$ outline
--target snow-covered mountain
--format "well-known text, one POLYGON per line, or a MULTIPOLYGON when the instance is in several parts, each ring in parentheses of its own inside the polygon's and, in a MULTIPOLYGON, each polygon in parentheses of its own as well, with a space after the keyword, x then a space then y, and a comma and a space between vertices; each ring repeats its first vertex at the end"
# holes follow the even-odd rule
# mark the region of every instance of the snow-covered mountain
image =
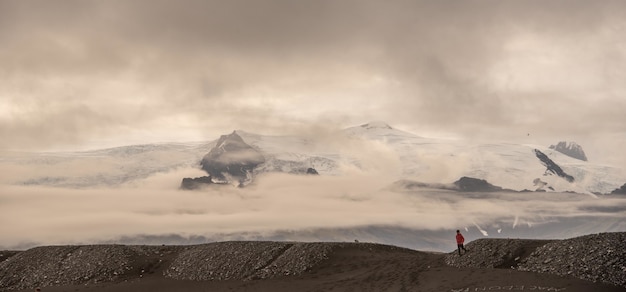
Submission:
POLYGON ((208 142, 173 143, 134 145, 95 150, 74 152, 56 152, 34 153, 18 152, 6 153, 0 157, 0 168, 6 169, 3 182, 8 184, 19 185, 48 186, 78 188, 83 188, 109 186, 116 186, 133 183, 158 173, 165 173, 183 167, 199 167, 199 162, 206 153, 215 145, 214 141, 208 142), (12 175, 11 170, 20 174, 12 175))
POLYGON ((270 172, 302 173, 302 169, 313 168, 321 175, 341 175, 346 169, 355 168, 364 171, 381 171, 380 164, 368 163, 368 155, 379 156, 394 162, 386 165, 385 173, 399 178, 428 183, 450 183, 464 177, 483 179, 494 185, 511 190, 570 192, 597 194, 606 194, 620 187, 626 180, 624 169, 613 166, 596 164, 576 159, 548 147, 536 145, 501 143, 478 144, 470 145, 460 141, 426 138, 396 129, 383 122, 374 122, 345 129, 341 133, 346 139, 347 148, 355 151, 345 151, 340 144, 337 148, 322 147, 318 141, 292 136, 266 136, 240 131, 236 131, 247 144, 256 149, 265 156, 266 161, 254 170, 255 174, 270 172))
MULTIPOLYGON (((549 147, 538 145, 501 143, 469 144, 461 141, 427 138, 396 129, 383 122, 373 122, 345 129, 331 138, 319 139, 294 136, 267 136, 239 130, 232 133, 241 139, 240 147, 250 147, 249 153, 256 152, 255 165, 249 169, 255 175, 268 172, 305 173, 312 168, 321 175, 340 176, 351 171, 371 172, 404 180, 440 184, 452 183, 462 177, 481 179, 505 189, 517 190, 569 192, 606 194, 622 186, 626 181, 626 173, 623 168, 584 161, 573 158, 549 147), (549 161, 554 163, 566 176, 556 173, 551 167, 549 161), (567 176, 572 176, 572 181, 568 181, 567 176)), ((202 142, 137 145, 90 151, 63 153, 17 153, 0 157, 0 166, 8 167, 21 165, 38 166, 38 171, 21 178, 15 178, 9 183, 23 185, 45 185, 71 187, 112 186, 129 183, 160 173, 183 167, 211 168, 208 157, 216 157, 216 141, 202 142), (71 169, 81 169, 75 172, 71 169)), ((233 155, 228 161, 237 161, 233 155)), ((225 153, 229 150, 222 149, 220 153, 225 153)), ((248 159, 249 155, 238 156, 248 159)))
MULTIPOLYGON (((45 200, 62 212, 99 212, 91 218, 110 231, 101 237, 112 242, 170 244, 227 240, 369 241, 422 249, 445 251, 455 229, 464 227, 467 240, 484 237, 564 238, 599 232, 624 231, 625 197, 618 192, 597 198, 584 195, 563 193, 568 191, 591 194, 608 194, 625 186, 626 176, 623 168, 574 159, 547 146, 506 143, 468 143, 457 140, 427 138, 397 129, 383 122, 374 122, 316 136, 269 136, 238 130, 207 142, 137 145, 81 152, 45 153, 1 153, 0 158, 0 194, 14 202, 24 194, 25 205, 13 205, 27 211, 34 200, 45 200), (191 184, 215 184, 235 178, 235 186, 250 180, 259 182, 243 189, 225 185, 196 192, 176 191, 183 176, 197 177, 186 181, 191 184), (92 208, 92 204, 104 203, 109 195, 116 203, 92 208), (508 190, 555 192, 548 195, 539 192, 515 193, 508 190), (50 186, 63 188, 33 188, 20 186, 50 186), (312 172, 320 176, 294 176, 312 172), (268 175, 277 172, 295 175, 268 175), (87 207, 85 211, 71 206, 87 207)), ((31 233, 19 242, 46 242, 36 237, 41 230, 37 225, 27 225, 29 232, 14 231, 14 238, 31 233)), ((60 221, 59 232, 72 233, 74 228, 63 229, 69 221, 60 221)), ((25 223, 28 212, 19 212, 12 215, 25 223)), ((85 235, 84 243, 103 242, 93 241, 85 235)), ((68 241, 52 241, 60 244, 68 241)), ((8 245, 21 243, 4 242, 8 245)))
POLYGON ((384 123, 377 122, 346 129, 347 134, 356 138, 381 141, 396 153, 402 163, 402 177, 433 183, 449 183, 461 177, 469 177, 487 180, 492 184, 508 189, 517 190, 543 190, 563 192, 569 191, 583 193, 608 193, 620 187, 626 178, 626 174, 623 168, 592 163, 573 158, 551 148, 539 145, 500 143, 478 144, 469 145, 461 141, 425 138, 395 129, 384 123), (573 177, 572 183, 550 170, 538 156, 539 152, 544 154, 555 163, 567 174, 573 177), (551 189, 546 188, 547 184, 551 189))

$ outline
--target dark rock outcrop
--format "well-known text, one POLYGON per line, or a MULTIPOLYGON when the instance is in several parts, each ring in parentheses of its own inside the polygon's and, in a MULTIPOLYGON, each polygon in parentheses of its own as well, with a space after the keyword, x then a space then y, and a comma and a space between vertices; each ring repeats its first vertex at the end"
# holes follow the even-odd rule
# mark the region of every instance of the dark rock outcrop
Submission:
POLYGON ((315 175, 319 175, 319 173, 313 168, 307 168, 306 173, 306 174, 315 175))
POLYGON ((465 192, 496 192, 501 191, 510 192, 514 192, 514 190, 508 189, 493 185, 486 181, 486 180, 468 177, 462 177, 458 180, 451 184, 431 183, 427 183, 404 179, 394 182, 390 187, 397 190, 405 190, 428 189, 437 189, 454 191, 465 192))
POLYGON ((581 146, 574 142, 570 142, 570 143, 563 141, 560 142, 556 144, 558 145, 552 145, 548 148, 553 149, 570 157, 578 159, 583 161, 587 161, 587 158, 581 146))
POLYGON ((205 186, 212 184, 212 181, 210 176, 202 176, 204 177, 190 178, 183 178, 182 182, 181 183, 180 189, 188 190, 192 190, 199 189, 205 186))
POLYGON ((222 135, 217 142, 215 147, 201 160, 201 165, 203 170, 210 174, 213 183, 226 183, 237 182, 240 186, 252 180, 252 173, 255 167, 260 164, 265 162, 264 156, 258 151, 246 143, 235 131, 228 135, 222 135))
POLYGON ((612 194, 622 194, 626 195, 626 184, 625 184, 620 187, 621 188, 615 189, 615 190, 610 193, 612 194))
POLYGON ((564 172, 560 166, 558 165, 553 161, 545 154, 536 148, 534 151, 536 155, 536 156, 546 167, 546 174, 550 173, 555 174, 565 179, 569 182, 574 182, 574 177, 564 172))
POLYGON ((494 192, 503 190, 501 187, 495 186, 489 183, 485 180, 468 177, 462 177, 457 181, 452 184, 460 191, 465 192, 494 192))

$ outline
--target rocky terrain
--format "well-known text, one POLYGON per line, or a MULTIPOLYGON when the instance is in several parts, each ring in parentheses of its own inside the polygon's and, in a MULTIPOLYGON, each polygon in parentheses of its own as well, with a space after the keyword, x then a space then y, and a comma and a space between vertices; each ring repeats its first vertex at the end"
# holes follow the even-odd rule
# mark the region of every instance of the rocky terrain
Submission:
POLYGON ((604 282, 619 286, 626 287, 626 233, 604 233, 549 243, 538 248, 518 266, 520 270, 561 275, 571 275, 581 279, 604 282))
POLYGON ((217 244, 202 245, 181 252, 172 262, 168 269, 164 273, 166 277, 185 280, 231 280, 262 279, 285 275, 297 275, 309 269, 321 261, 328 258, 328 253, 337 244, 319 243, 256 242, 224 242, 217 244))
POLYGON ((570 276, 595 282, 602 282, 626 288, 626 233, 606 233, 590 235, 564 240, 543 241, 533 240, 499 239, 480 239, 465 245, 469 252, 458 257, 458 254, 452 253, 446 256, 446 264, 458 267, 494 268, 514 269, 540 273, 547 273, 565 276, 570 276))
POLYGON ((461 291, 471 289, 516 287, 520 290, 542 287, 550 291, 626 291, 626 233, 604 233, 563 240, 481 239, 466 244, 468 252, 460 256, 454 251, 446 254, 422 252, 392 246, 369 243, 325 243, 237 241, 185 246, 125 246, 121 245, 53 246, 39 247, 19 252, 1 252, 3 260, 0 264, 0 291, 30 291, 37 287, 45 287, 44 291, 80 291, 84 288, 90 291, 137 291, 159 286, 158 291, 176 291, 183 288, 188 291, 254 291, 461 291))
POLYGON ((0 263, 0 289, 7 290, 20 289, 69 284, 86 284, 119 280, 134 269, 140 268, 133 259, 148 255, 153 248, 143 248, 130 246, 112 245, 95 245, 91 246, 50 246, 33 248, 23 252, 17 253, 0 263))

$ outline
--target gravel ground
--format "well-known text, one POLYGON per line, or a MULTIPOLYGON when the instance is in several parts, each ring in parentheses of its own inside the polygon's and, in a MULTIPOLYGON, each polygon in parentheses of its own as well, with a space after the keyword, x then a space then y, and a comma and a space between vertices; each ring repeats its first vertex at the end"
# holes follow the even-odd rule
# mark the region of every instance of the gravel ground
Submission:
POLYGON ((514 239, 479 239, 465 245, 468 252, 463 252, 461 257, 456 250, 445 257, 446 264, 456 267, 495 268, 513 268, 517 267, 522 259, 526 257, 539 246, 549 243, 549 241, 514 239))
POLYGON ((0 263, 0 289, 24 289, 42 286, 76 284, 82 284, 114 281, 126 272, 132 269, 131 264, 131 258, 146 252, 140 249, 126 246, 114 245, 93 245, 91 246, 51 246, 34 248, 17 254, 0 263))
MULTIPOLYGON (((62 246, 37 247, 23 252, 1 252, 5 261, 0 262, 0 291, 31 289, 38 287, 88 285, 95 288, 94 284, 133 281, 140 279, 160 279, 206 281, 216 280, 243 281, 262 279, 282 279, 286 276, 313 274, 322 266, 333 271, 323 277, 328 279, 340 274, 346 276, 336 281, 345 281, 364 273, 382 281, 401 272, 407 274, 398 280, 401 285, 417 285, 418 274, 430 272, 430 265, 451 266, 461 268, 458 273, 464 273, 463 268, 493 269, 511 269, 579 278, 584 280, 626 288, 626 233, 604 233, 565 240, 482 239, 466 244, 468 252, 460 256, 455 251, 448 254, 432 255, 431 262, 418 263, 413 261, 426 260, 427 256, 410 250, 405 251, 395 247, 364 243, 239 242, 224 242, 187 246, 134 246, 112 245, 62 246), (396 271, 397 265, 401 263, 410 263, 396 271), (421 265, 429 267, 418 273, 421 265), (396 258, 387 258, 392 253, 396 258), (387 271, 384 277, 378 274, 387 271), (370 258, 378 259, 370 263, 370 258)), ((434 270, 432 282, 438 287, 446 284, 444 280, 438 283, 439 274, 434 270)), ((481 280, 487 282, 493 280, 489 277, 481 280)), ((473 283, 477 281, 474 276, 469 278, 473 283)), ((358 286, 361 280, 355 281, 354 285, 358 286)), ((440 272, 446 269, 436 268, 440 272)))
POLYGON ((328 253, 341 243, 301 243, 279 242, 219 242, 207 244, 188 246, 132 246, 110 245, 68 246, 50 246, 33 248, 23 252, 14 252, 4 251, 2 255, 7 254, 6 260, 0 262, 0 291, 9 290, 31 289, 48 286, 93 284, 103 282, 111 282, 157 272, 168 278, 180 280, 244 280, 272 278, 285 275, 298 275, 327 258, 328 253))
POLYGON ((563 276, 571 276, 588 281, 606 283, 626 288, 626 233, 604 233, 584 236, 565 240, 542 241, 536 240, 506 239, 482 239, 474 241, 465 246, 469 251, 461 256, 455 251, 446 255, 445 260, 446 264, 456 267, 497 268, 515 269, 541 273, 548 273, 563 276))
POLYGON ((176 279, 185 280, 237 280, 270 278, 280 275, 297 275, 308 269, 325 258, 332 246, 330 244, 318 243, 259 242, 222 242, 198 246, 182 253, 176 258, 165 272, 165 276, 176 279))
POLYGON ((574 238, 550 243, 538 248, 519 266, 519 270, 562 275, 570 275, 578 278, 595 282, 602 282, 612 284, 617 286, 626 287, 626 233, 602 233, 574 238))

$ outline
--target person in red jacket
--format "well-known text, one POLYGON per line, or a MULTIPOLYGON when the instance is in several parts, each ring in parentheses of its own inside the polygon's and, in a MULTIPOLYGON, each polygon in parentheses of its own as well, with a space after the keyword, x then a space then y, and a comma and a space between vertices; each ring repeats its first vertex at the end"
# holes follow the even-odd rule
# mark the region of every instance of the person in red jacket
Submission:
POLYGON ((461 249, 463 249, 467 254, 467 249, 465 249, 464 244, 464 238, 460 231, 461 230, 457 230, 456 239, 459 256, 461 256, 461 249))

